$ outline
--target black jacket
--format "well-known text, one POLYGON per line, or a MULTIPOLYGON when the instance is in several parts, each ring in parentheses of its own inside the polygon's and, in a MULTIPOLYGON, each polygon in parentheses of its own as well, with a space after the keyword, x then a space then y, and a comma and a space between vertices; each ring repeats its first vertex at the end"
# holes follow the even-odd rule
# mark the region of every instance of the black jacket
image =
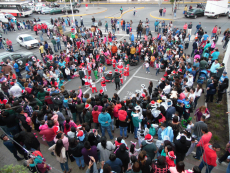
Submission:
POLYGON ((124 169, 124 171, 126 171, 128 167, 128 163, 130 162, 129 153, 125 150, 127 150, 125 144, 121 144, 119 148, 116 152, 116 157, 120 159, 122 161, 124 169))
POLYGON ((69 154, 74 156, 75 157, 81 157, 82 155, 81 151, 84 147, 83 143, 81 142, 80 142, 74 147, 70 147, 70 145, 68 150, 69 154))
POLYGON ((191 144, 191 141, 189 141, 181 137, 181 139, 177 140, 176 139, 174 143, 175 145, 176 155, 179 154, 184 154, 185 155, 189 149, 191 144))

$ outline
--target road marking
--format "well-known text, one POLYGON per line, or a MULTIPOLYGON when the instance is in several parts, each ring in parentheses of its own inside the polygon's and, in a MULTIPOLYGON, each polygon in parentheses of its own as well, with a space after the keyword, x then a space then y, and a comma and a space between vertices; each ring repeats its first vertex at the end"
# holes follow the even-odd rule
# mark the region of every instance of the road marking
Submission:
POLYGON ((62 85, 65 85, 70 82, 69 80, 62 85))
POLYGON ((133 76, 136 78, 144 79, 148 80, 159 81, 159 80, 148 78, 146 78, 138 76, 133 76))
POLYGON ((190 40, 191 43, 195 38, 195 35, 191 35, 190 40))
POLYGON ((129 36, 127 35, 125 36, 124 36, 117 40, 118 41, 122 39, 127 36, 129 36))
POLYGON ((131 77, 122 87, 117 93, 118 95, 126 86, 133 78, 136 74, 142 67, 141 65, 137 70, 131 77))
MULTIPOLYGON (((88 88, 85 92, 82 93, 85 94, 92 88, 88 88)), ((102 78, 99 79, 99 80, 95 82, 96 84, 100 81, 101 81, 102 78)))
POLYGON ((22 72, 24 73, 20 73, 23 75, 27 73, 28 72, 22 72))

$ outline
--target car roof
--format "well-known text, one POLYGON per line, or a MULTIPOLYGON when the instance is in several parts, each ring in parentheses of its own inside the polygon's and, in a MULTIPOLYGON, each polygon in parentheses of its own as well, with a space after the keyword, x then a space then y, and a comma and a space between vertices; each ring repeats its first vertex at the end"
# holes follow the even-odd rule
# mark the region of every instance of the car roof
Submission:
POLYGON ((32 35, 26 34, 20 34, 22 35, 18 35, 22 37, 27 37, 32 35))
POLYGON ((13 54, 12 52, 3 52, 1 53, 0 54, 0 58, 3 56, 5 56, 13 54))

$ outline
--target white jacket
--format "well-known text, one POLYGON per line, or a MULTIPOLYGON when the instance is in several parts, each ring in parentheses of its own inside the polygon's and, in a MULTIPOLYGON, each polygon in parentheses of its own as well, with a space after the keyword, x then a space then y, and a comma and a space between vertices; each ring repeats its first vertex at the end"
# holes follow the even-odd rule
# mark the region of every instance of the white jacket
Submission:
POLYGON ((65 74, 68 75, 70 75, 70 69, 68 68, 65 69, 65 74))
POLYGON ((22 89, 17 85, 15 85, 11 87, 9 91, 9 94, 14 96, 15 97, 20 97, 22 94, 22 89))

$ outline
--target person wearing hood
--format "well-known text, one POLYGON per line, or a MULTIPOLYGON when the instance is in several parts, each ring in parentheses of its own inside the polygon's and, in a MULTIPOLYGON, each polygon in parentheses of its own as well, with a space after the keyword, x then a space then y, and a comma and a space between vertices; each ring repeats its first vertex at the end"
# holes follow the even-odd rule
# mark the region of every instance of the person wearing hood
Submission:
POLYGON ((128 119, 127 112, 126 112, 124 107, 122 107, 118 112, 119 125, 120 131, 120 136, 123 136, 123 131, 124 133, 124 138, 126 139, 128 138, 127 131, 127 127, 128 129, 127 123, 128 119))
POLYGON ((183 136, 179 139, 175 140, 175 145, 176 153, 175 151, 176 157, 176 163, 177 163, 184 160, 186 154, 190 147, 191 143, 191 141, 185 139, 187 138, 184 136, 183 136))
POLYGON ((143 118, 143 116, 140 112, 141 110, 140 106, 136 106, 134 111, 136 111, 131 113, 133 125, 134 127, 134 138, 137 139, 138 139, 137 136, 137 131, 139 127, 139 125, 142 121, 141 117, 139 118, 140 113, 142 115, 143 118))
POLYGON ((84 143, 84 147, 81 151, 82 155, 83 155, 85 164, 88 165, 90 161, 90 157, 89 156, 95 157, 94 158, 96 163, 98 160, 97 147, 95 146, 91 146, 89 141, 87 141, 84 143))
POLYGON ((113 139, 113 136, 111 132, 110 125, 111 121, 111 117, 109 113, 106 112, 106 108, 103 108, 101 113, 99 114, 98 119, 99 124, 100 122, 102 132, 102 136, 105 136, 105 130, 107 130, 111 140, 113 139))
POLYGON ((166 124, 167 126, 168 122, 172 120, 172 115, 175 114, 176 110, 177 109, 173 106, 171 105, 173 104, 171 100, 167 100, 168 109, 167 109, 165 117, 166 119, 166 124))
POLYGON ((126 150, 127 150, 126 146, 125 144, 121 144, 120 146, 116 151, 116 157, 120 159, 121 160, 123 164, 123 168, 124 172, 128 169, 128 165, 130 161, 129 154, 126 150))
POLYGON ((84 158, 81 152, 81 151, 84 147, 83 143, 82 142, 78 142, 75 138, 71 138, 69 141, 69 149, 68 151, 71 156, 73 156, 74 160, 75 159, 77 166, 78 164, 79 169, 85 170, 84 169, 85 167, 84 158))
POLYGON ((161 140, 170 140, 168 141, 173 142, 174 136, 173 132, 172 127, 168 126, 167 128, 166 123, 162 123, 158 131, 158 139, 161 140))
MULTIPOLYGON (((227 87, 228 89, 229 83, 229 79, 228 78, 224 78, 223 82, 220 83, 218 87, 218 95, 217 104, 219 101, 220 103, 222 99, 222 95, 226 92, 227 87)), ((228 72, 223 72, 226 73, 228 72)))

